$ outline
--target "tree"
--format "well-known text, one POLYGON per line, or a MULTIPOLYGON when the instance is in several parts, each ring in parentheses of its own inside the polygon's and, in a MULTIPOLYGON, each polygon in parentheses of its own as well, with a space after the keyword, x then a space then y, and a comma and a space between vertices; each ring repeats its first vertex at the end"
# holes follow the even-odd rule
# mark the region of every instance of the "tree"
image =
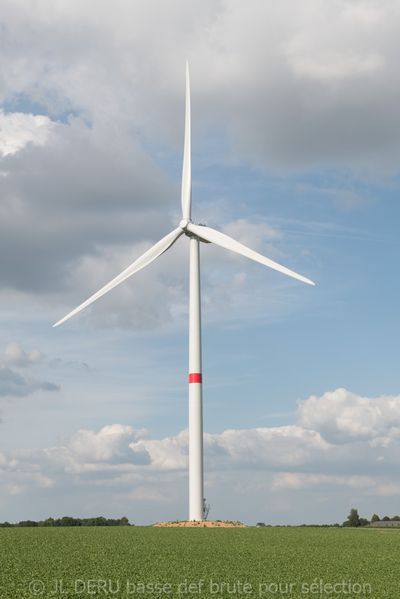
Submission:
POLYGON ((376 514, 374 513, 371 518, 371 523, 378 522, 380 521, 380 517, 376 514))
POLYGON ((343 522, 342 526, 352 526, 350 527, 366 526, 370 523, 369 522, 366 518, 361 518, 358 514, 358 509, 357 511, 354 507, 350 510, 350 514, 347 517, 347 518, 346 522, 343 522))
POLYGON ((38 525, 39 524, 35 521, 30 520, 26 520, 24 521, 20 521, 18 524, 19 527, 37 527, 38 525))
POLYGON ((349 525, 352 527, 356 527, 360 526, 360 518, 358 512, 358 510, 354 508, 352 508, 348 517, 349 525))

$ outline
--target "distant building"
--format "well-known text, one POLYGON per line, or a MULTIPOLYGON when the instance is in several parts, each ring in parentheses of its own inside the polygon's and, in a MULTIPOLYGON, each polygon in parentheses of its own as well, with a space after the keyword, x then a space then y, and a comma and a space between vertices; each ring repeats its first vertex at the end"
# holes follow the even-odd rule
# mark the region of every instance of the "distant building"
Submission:
POLYGON ((371 527, 382 528, 400 528, 400 521, 398 520, 389 520, 385 521, 384 520, 380 521, 377 521, 370 524, 371 527))

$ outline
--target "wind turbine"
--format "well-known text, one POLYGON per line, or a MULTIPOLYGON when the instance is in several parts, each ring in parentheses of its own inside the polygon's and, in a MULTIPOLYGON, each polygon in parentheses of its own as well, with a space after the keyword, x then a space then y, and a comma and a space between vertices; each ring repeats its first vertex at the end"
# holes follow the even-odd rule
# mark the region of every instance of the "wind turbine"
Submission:
POLYGON ((186 96, 184 149, 181 193, 182 219, 176 229, 169 233, 137 259, 127 268, 76 308, 52 326, 58 326, 84 309, 135 273, 147 266, 167 250, 183 235, 189 238, 190 261, 189 294, 189 463, 189 520, 199 521, 203 520, 203 424, 202 401, 201 325, 200 261, 199 256, 200 242, 212 243, 239 254, 307 284, 314 285, 311 280, 293 271, 254 251, 228 236, 207 226, 193 223, 191 219, 191 116, 189 66, 186 62, 186 96))

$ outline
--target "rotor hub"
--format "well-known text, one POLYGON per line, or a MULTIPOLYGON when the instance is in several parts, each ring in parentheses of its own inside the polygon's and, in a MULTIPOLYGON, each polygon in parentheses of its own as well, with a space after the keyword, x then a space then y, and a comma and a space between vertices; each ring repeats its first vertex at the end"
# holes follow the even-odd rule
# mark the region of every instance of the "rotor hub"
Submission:
POLYGON ((187 219, 182 219, 179 224, 179 227, 183 230, 185 231, 186 230, 188 225, 190 221, 187 219))

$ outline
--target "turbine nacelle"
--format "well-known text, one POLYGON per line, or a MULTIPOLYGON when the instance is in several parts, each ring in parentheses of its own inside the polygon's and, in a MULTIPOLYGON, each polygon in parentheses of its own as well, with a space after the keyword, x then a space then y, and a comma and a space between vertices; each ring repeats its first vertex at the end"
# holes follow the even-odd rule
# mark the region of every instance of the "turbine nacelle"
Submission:
POLYGON ((203 223, 199 223, 196 226, 191 219, 190 220, 186 219, 182 219, 179 224, 179 227, 186 236, 190 238, 194 237, 195 238, 204 243, 212 243, 206 239, 201 238, 201 237, 192 231, 190 229, 191 224, 192 225, 199 227, 205 227, 207 226, 203 223))
POLYGON ((189 219, 184 219, 184 218, 179 222, 179 226, 184 232, 186 231, 188 226, 192 221, 189 219))

